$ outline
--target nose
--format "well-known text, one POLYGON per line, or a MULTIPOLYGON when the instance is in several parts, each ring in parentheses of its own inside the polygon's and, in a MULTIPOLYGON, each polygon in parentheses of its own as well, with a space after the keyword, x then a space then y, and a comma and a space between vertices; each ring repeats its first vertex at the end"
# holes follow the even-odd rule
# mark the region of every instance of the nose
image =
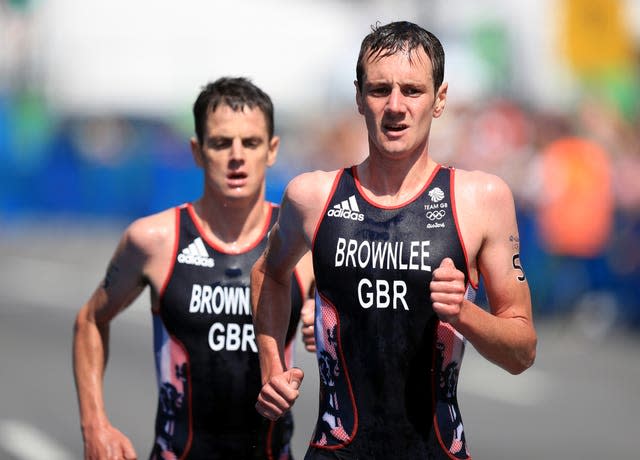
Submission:
POLYGON ((391 91, 387 100, 386 109, 387 113, 399 113, 403 111, 403 97, 402 93, 399 88, 393 88, 391 91))
POLYGON ((240 160, 243 158, 244 154, 244 148, 242 143, 242 139, 236 138, 234 139, 233 139, 229 154, 230 154, 230 159, 233 160, 240 160))

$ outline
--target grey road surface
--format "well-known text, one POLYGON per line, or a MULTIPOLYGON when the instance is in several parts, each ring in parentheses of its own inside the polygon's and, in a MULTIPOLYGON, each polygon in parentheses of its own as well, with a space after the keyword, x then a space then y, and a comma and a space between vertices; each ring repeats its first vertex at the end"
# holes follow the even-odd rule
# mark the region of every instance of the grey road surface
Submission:
MULTIPOLYGON (((640 458, 638 447, 640 403, 640 336, 617 324, 607 330, 599 329, 592 318, 538 321, 539 347, 536 365, 520 376, 512 376, 486 361, 469 345, 462 370, 459 395, 469 446, 475 460, 515 459, 520 460, 597 460, 640 458)), ((122 228, 116 224, 86 224, 73 228, 63 225, 42 225, 31 221, 32 231, 25 227, 0 230, 0 460, 45 460, 82 459, 82 446, 71 366, 71 334, 75 312, 99 282, 122 228)), ((112 328, 110 358, 105 378, 106 407, 112 422, 131 438, 141 459, 147 457, 151 444, 157 390, 153 363, 150 316, 145 292, 131 308, 115 319, 112 328)), ((302 458, 317 415, 317 393, 318 379, 313 356, 305 352, 300 344, 296 355, 298 364, 306 373, 301 396, 294 408, 296 426, 293 447, 296 458, 302 458)))

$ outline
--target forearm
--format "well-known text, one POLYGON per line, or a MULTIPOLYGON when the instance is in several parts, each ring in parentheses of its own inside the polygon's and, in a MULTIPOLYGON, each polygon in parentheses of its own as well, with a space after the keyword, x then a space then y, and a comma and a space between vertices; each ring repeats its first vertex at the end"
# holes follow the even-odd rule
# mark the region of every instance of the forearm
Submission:
POLYGON ((290 285, 290 277, 285 281, 275 279, 266 272, 263 258, 260 258, 252 270, 251 289, 254 327, 259 355, 263 385, 272 376, 285 371, 284 351, 285 339, 291 312, 290 285))
POLYGON ((454 326, 462 335, 466 337, 480 354, 490 361, 513 374, 519 374, 531 366, 535 360, 537 339, 535 331, 530 319, 522 316, 496 316, 465 299, 458 321, 454 326))
POLYGON ((103 376, 108 354, 108 346, 109 330, 108 323, 99 327, 89 316, 86 308, 83 308, 76 319, 74 327, 73 354, 73 367, 80 414, 80 420, 83 431, 94 426, 108 423, 104 406, 103 387, 103 376))

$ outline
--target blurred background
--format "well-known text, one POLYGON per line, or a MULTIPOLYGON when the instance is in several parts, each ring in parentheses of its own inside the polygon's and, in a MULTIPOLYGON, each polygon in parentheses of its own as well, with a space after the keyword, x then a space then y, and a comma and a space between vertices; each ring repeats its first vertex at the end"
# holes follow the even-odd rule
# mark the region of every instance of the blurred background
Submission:
MULTIPOLYGON (((268 174, 268 199, 279 201, 287 182, 298 173, 313 169, 335 169, 361 160, 366 152, 366 131, 354 103, 355 64, 361 40, 375 23, 410 19, 437 34, 446 51, 445 80, 449 82, 448 108, 432 129, 431 155, 440 163, 495 173, 507 181, 515 194, 521 242, 521 257, 531 286, 535 317, 541 337, 537 366, 521 376, 508 378, 499 368, 487 367, 472 349, 464 367, 460 389, 471 451, 479 458, 555 459, 633 457, 639 404, 640 339, 640 0, 446 0, 214 1, 117 0, 0 0, 0 375, 0 460, 82 458, 70 359, 72 317, 97 284, 122 231, 130 220, 197 198, 202 190, 201 174, 192 161, 188 142, 193 133, 191 106, 202 85, 223 75, 248 76, 272 96, 276 109, 276 132, 283 138, 278 161, 268 174)), ((150 445, 155 393, 147 298, 116 321, 106 390, 113 416, 145 457, 150 445)), ((301 364, 308 367, 307 399, 298 404, 300 415, 295 447, 301 459, 315 416, 317 376, 312 360, 301 352, 301 364)))

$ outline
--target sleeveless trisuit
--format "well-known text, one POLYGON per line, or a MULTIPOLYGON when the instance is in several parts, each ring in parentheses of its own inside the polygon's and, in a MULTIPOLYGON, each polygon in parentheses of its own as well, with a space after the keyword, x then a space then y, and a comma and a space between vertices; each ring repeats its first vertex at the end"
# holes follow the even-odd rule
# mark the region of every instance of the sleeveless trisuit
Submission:
MULTIPOLYGON (((172 267, 161 292, 159 313, 154 314, 154 345, 159 393, 155 429, 155 440, 150 459, 290 459, 289 442, 294 428, 290 414, 275 423, 269 422, 258 414, 254 406, 261 387, 260 369, 250 307, 250 270, 266 245, 268 231, 275 222, 278 208, 272 204, 261 236, 252 248, 241 254, 228 254, 206 239, 189 203, 175 209, 176 240, 172 267)), ((290 362, 293 354, 292 341, 299 319, 303 296, 297 274, 292 279, 292 313, 287 339, 287 358, 290 362)))
POLYGON ((419 193, 408 202, 390 208, 373 203, 362 193, 355 168, 343 169, 337 176, 314 236, 313 255, 317 287, 315 329, 320 377, 320 402, 317 422, 306 459, 468 459, 469 455, 456 395, 458 377, 466 340, 448 324, 440 322, 433 311, 430 298, 430 284, 432 273, 446 256, 465 274, 467 298, 474 299, 476 288, 469 281, 466 252, 458 229, 453 191, 454 169, 438 166, 419 193))

